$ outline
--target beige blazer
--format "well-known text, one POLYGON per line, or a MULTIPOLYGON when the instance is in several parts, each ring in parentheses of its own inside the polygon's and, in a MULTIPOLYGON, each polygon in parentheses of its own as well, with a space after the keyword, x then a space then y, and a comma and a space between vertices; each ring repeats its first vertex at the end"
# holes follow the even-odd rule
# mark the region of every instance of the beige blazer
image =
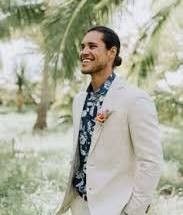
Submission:
MULTIPOLYGON (((160 142, 160 134, 156 112, 154 104, 150 97, 143 91, 137 88, 130 86, 118 77, 116 77, 113 82, 107 94, 104 99, 102 107, 103 110, 108 109, 110 114, 107 120, 103 123, 96 122, 92 138, 87 164, 87 191, 88 203, 91 215, 100 215, 104 214, 115 215, 120 215, 124 211, 130 215, 144 215, 151 202, 153 194, 158 183, 160 177, 162 161, 162 148, 160 142)), ((79 164, 78 147, 78 135, 81 115, 86 96, 86 92, 78 94, 75 98, 73 104, 74 147, 73 157, 68 184, 64 199, 56 214, 59 215, 67 211, 75 195, 72 185, 73 175, 79 164)))

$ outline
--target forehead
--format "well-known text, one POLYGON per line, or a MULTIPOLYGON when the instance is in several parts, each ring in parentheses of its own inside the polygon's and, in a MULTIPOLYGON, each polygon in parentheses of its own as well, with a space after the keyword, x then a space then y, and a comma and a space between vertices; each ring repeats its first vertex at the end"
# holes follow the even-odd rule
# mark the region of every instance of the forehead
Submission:
POLYGON ((103 40, 103 33, 96 31, 91 31, 87 33, 86 33, 82 41, 82 44, 93 43, 102 43, 100 42, 104 43, 103 40))

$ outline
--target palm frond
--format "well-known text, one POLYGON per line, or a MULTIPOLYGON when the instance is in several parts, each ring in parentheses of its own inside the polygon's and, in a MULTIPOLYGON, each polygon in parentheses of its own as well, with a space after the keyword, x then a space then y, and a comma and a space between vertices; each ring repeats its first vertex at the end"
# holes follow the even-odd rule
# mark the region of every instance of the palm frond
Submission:
POLYGON ((171 14, 173 10, 175 10, 176 7, 180 5, 181 1, 182 0, 178 0, 176 1, 170 5, 161 10, 151 18, 158 23, 156 25, 156 26, 153 31, 152 34, 153 37, 163 26, 170 17, 171 14))
POLYGON ((141 61, 140 60, 138 72, 138 76, 137 81, 138 79, 138 85, 142 85, 140 84, 143 83, 144 79, 146 79, 148 75, 149 72, 151 72, 155 64, 154 60, 154 56, 153 53, 149 52, 148 53, 141 61))
POLYGON ((0 1, 0 5, 2 6, 1 11, 1 15, 4 18, 0 19, 0 38, 6 37, 9 36, 12 29, 21 28, 22 28, 28 25, 40 23, 44 18, 45 11, 46 7, 43 3, 35 4, 16 5, 12 4, 11 5, 7 3, 2 4, 3 1, 0 1))
MULTIPOLYGON (((129 69, 128 77, 130 77, 135 71, 138 75, 139 73, 138 80, 143 78, 145 79, 148 75, 149 72, 153 71, 153 65, 155 65, 157 54, 159 43, 160 36, 162 31, 166 25, 167 22, 170 18, 172 13, 175 9, 176 7, 180 5, 181 1, 182 0, 177 0, 177 1, 166 7, 162 9, 153 16, 150 22, 146 24, 135 46, 132 54, 132 58, 130 59, 131 63, 131 65, 129 69), (149 67, 149 59, 151 63, 149 67)), ((140 83, 139 80, 138 83, 140 83)))

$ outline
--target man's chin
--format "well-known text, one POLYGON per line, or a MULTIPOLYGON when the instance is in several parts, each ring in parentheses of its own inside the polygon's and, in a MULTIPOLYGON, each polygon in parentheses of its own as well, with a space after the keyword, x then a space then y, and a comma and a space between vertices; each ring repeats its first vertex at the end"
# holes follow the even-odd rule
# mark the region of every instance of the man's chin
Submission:
POLYGON ((91 74, 93 72, 90 70, 85 70, 81 69, 81 73, 84 74, 91 74))

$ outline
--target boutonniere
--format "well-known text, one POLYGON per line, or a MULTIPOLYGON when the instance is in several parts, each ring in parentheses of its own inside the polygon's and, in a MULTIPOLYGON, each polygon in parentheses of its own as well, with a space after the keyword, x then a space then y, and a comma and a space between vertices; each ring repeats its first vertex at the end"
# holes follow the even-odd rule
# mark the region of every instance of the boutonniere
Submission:
POLYGON ((100 110, 97 114, 96 118, 96 122, 103 123, 106 121, 111 113, 108 109, 106 110, 100 110))

